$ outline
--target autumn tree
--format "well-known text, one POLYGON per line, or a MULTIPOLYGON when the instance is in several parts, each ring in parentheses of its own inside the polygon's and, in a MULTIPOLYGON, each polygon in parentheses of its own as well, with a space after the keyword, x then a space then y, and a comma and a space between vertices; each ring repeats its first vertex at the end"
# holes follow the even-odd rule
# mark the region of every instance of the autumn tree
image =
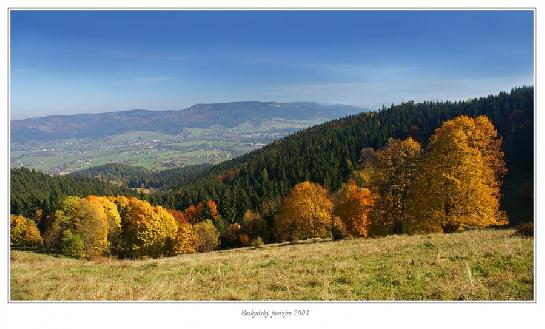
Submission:
POLYGON ((174 209, 167 209, 167 210, 174 218, 178 223, 187 223, 189 222, 184 213, 184 212, 174 209))
POLYGON ((193 227, 189 222, 183 223, 178 223, 178 230, 175 239, 173 243, 173 254, 184 254, 193 253, 197 251, 197 237, 195 231, 193 227))
POLYGON ((15 245, 19 245, 25 247, 37 247, 42 245, 42 239, 39 231, 35 222, 20 215, 15 215, 11 214, 10 217, 10 243, 15 245))
POLYGON ((245 212, 245 213, 242 219, 241 226, 242 233, 247 235, 249 240, 254 240, 261 236, 262 241, 269 242, 270 240, 270 232, 269 227, 266 220, 262 214, 258 212, 248 211, 245 212))
POLYGON ((178 210, 172 209, 166 210, 173 216, 176 221, 178 226, 178 230, 172 248, 173 254, 183 254, 192 253, 196 252, 196 236, 194 231, 193 226, 186 218, 184 212, 178 210))
POLYGON ((124 206, 121 217, 122 232, 120 238, 120 252, 124 257, 158 256, 172 253, 172 248, 178 232, 178 226, 173 216, 166 210, 160 206, 152 206, 147 202, 132 197, 127 199, 128 203, 124 206))
POLYGON ((344 235, 342 230, 346 230, 349 235, 361 237, 367 237, 370 223, 369 214, 371 212, 374 202, 370 189, 365 188, 361 188, 356 185, 355 181, 349 180, 340 190, 335 202, 334 213, 342 222, 342 226, 337 224, 340 236, 344 235))
POLYGON ((194 229, 196 237, 196 250, 199 252, 205 252, 213 250, 219 247, 220 242, 219 240, 220 236, 219 233, 214 225, 211 220, 207 219, 207 220, 201 222, 194 225, 194 229))
POLYGON ((62 200, 60 208, 47 221, 45 237, 46 246, 52 249, 59 249, 61 243, 61 239, 65 236, 64 231, 70 230, 72 235, 82 240, 83 245, 83 255, 88 257, 108 254, 112 252, 111 245, 116 243, 121 229, 121 219, 116 206, 109 198, 97 196, 88 196, 84 198, 80 198, 75 196, 69 196, 62 200))
POLYGON ((317 237, 326 237, 330 236, 332 225, 332 216, 333 204, 330 196, 327 190, 318 184, 309 182, 303 182, 294 186, 287 196, 283 200, 279 211, 276 217, 275 226, 276 236, 279 241, 294 240, 299 240, 317 237))
POLYGON ((183 212, 185 217, 191 224, 195 224, 201 221, 202 217, 203 209, 203 205, 204 204, 200 203, 196 205, 191 205, 184 210, 183 212))
POLYGON ((408 211, 409 201, 408 196, 409 190, 415 179, 418 169, 419 162, 421 158, 421 145, 411 137, 403 140, 393 139, 389 139, 385 148, 378 150, 374 153, 368 169, 369 173, 368 183, 371 189, 379 195, 372 216, 372 233, 376 235, 405 233, 408 219, 408 211))
POLYGON ((111 248, 119 243, 119 236, 121 232, 121 217, 117 205, 108 198, 103 196, 99 197, 94 196, 90 198, 95 198, 97 203, 102 207, 105 213, 108 224, 108 235, 109 247, 111 248))
POLYGON ((91 197, 90 197, 80 199, 77 207, 75 216, 71 220, 70 226, 75 234, 79 235, 83 243, 85 256, 97 256, 105 254, 109 248, 108 233, 108 219, 105 211, 101 204, 102 199, 91 197))
POLYGON ((445 122, 436 131, 430 140, 429 149, 426 153, 417 180, 411 193, 412 215, 411 232, 452 232, 466 228, 481 228, 490 226, 507 224, 507 217, 505 213, 499 210, 499 203, 501 179, 506 172, 500 140, 494 127, 488 118, 484 116, 473 118, 466 116, 461 116, 445 122))
POLYGON ((202 215, 203 219, 209 219, 213 220, 217 218, 218 216, 218 210, 216 202, 210 199, 205 202, 202 202, 202 215))
POLYGON ((225 240, 224 244, 228 246, 229 247, 237 247, 241 245, 245 246, 248 244, 249 240, 248 236, 244 233, 241 232, 241 225, 237 223, 232 223, 227 226, 225 236, 224 238, 225 240))

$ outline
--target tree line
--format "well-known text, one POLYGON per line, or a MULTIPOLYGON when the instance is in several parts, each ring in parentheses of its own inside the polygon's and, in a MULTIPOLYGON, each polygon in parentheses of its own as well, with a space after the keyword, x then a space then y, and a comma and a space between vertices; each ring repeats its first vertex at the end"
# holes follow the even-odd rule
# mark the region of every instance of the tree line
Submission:
POLYGON ((177 187, 159 191, 149 196, 149 201, 169 208, 182 209, 205 200, 212 199, 217 203, 219 213, 233 223, 240 223, 247 209, 258 213, 263 205, 277 202, 297 184, 306 181, 318 183, 329 190, 336 190, 349 178, 361 159, 360 150, 367 148, 378 149, 387 145, 389 138, 404 139, 410 137, 419 144, 425 145, 435 130, 445 121, 463 115, 474 117, 486 114, 503 138, 502 148, 509 172, 505 179, 502 202, 514 222, 529 221, 533 215, 533 106, 534 92, 533 87, 513 88, 510 93, 502 92, 496 95, 460 102, 426 102, 420 103, 408 102, 375 112, 363 113, 331 121, 293 134, 255 151, 205 170, 194 179, 177 187))
POLYGON ((11 213, 32 216, 36 208, 41 208, 44 216, 49 215, 65 195, 138 195, 127 188, 108 185, 106 181, 120 180, 135 188, 141 184, 161 188, 148 196, 139 195, 155 205, 161 205, 166 208, 182 210, 193 204, 211 199, 217 203, 219 213, 230 223, 241 223, 246 210, 260 212, 262 207, 279 202, 296 184, 305 181, 315 182, 330 190, 336 190, 348 179, 359 163, 362 149, 369 148, 377 149, 386 146, 389 138, 404 139, 409 137, 424 146, 433 132, 442 122, 460 115, 476 116, 487 115, 503 138, 502 148, 509 173, 505 176, 501 191, 501 205, 508 213, 512 223, 529 222, 533 215, 533 87, 512 88, 511 92, 460 102, 408 102, 375 112, 363 113, 335 120, 292 134, 261 149, 212 167, 203 166, 180 168, 153 173, 151 179, 147 170, 117 165, 108 165, 103 168, 92 168, 71 178, 49 176, 25 169, 11 169, 11 213))
POLYGON ((201 164, 169 169, 158 171, 150 170, 140 166, 133 166, 116 163, 112 163, 88 168, 70 174, 70 176, 78 178, 97 178, 102 181, 105 181, 126 186, 130 188, 160 188, 167 189, 175 186, 184 185, 204 170, 211 167, 211 164, 201 164))
POLYGON ((434 133, 424 149, 412 136, 405 139, 389 139, 382 149, 364 148, 360 151, 360 159, 346 181, 334 193, 318 183, 306 181, 296 184, 281 200, 262 203, 259 211, 246 209, 240 222, 232 222, 222 216, 216 202, 210 199, 189 206, 183 210, 167 209, 134 197, 108 196, 65 197, 52 215, 43 218, 35 216, 34 221, 17 215, 11 215, 11 243, 27 246, 43 245, 49 250, 56 251, 72 257, 88 257, 110 255, 127 258, 168 256, 173 255, 252 245, 258 247, 265 243, 330 237, 334 239, 375 236, 391 234, 448 233, 466 229, 505 225, 509 222, 505 212, 500 210, 500 185, 507 171, 502 150, 502 139, 487 116, 459 116, 442 124, 434 133))

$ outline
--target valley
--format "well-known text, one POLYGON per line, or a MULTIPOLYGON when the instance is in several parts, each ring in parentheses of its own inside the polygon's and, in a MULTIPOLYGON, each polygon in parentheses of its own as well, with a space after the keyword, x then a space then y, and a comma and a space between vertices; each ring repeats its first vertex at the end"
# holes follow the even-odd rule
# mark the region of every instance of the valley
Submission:
POLYGON ((127 131, 123 133, 100 138, 75 138, 56 140, 34 140, 21 143, 11 143, 11 167, 23 167, 32 168, 53 175, 64 175, 80 170, 109 163, 117 163, 138 166, 153 170, 159 170, 205 163, 215 164, 238 156, 259 148, 296 131, 318 124, 323 123, 325 119, 293 120, 274 118, 257 123, 245 122, 232 128, 216 125, 205 128, 182 128, 179 134, 171 134, 149 131, 127 131))
POLYGON ((216 164, 259 148, 292 133, 336 118, 367 111, 363 108, 344 105, 326 105, 309 102, 284 103, 247 101, 227 103, 197 104, 186 109, 162 111, 136 110, 68 115, 55 115, 11 121, 10 134, 10 166, 32 168, 53 175, 63 175, 91 167, 112 163, 140 166, 148 169, 159 170, 205 163, 216 164))

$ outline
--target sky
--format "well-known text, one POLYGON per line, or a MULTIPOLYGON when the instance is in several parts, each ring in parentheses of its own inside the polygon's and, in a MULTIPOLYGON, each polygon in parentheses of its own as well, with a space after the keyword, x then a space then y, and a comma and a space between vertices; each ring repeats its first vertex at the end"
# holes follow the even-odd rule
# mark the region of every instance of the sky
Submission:
POLYGON ((350 104, 374 109, 411 100, 459 100, 488 95, 517 86, 533 84, 533 11, 25 11, 17 10, 10 13, 10 55, 11 119, 61 114, 117 111, 134 109, 179 110, 195 104, 252 100, 267 101, 311 101, 330 104, 350 104))

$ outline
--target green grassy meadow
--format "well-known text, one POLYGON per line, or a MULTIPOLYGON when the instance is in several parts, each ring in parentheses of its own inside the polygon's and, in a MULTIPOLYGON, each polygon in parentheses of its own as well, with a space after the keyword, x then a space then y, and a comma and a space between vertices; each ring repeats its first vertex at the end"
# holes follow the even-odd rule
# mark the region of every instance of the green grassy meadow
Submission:
POLYGON ((247 248, 157 259, 137 260, 120 260, 112 258, 102 258, 91 260, 77 260, 55 255, 15 250, 11 250, 10 283, 10 300, 15 301, 40 301, 103 300, 124 301, 151 300, 163 301, 178 300, 192 301, 215 300, 319 300, 395 301, 450 300, 532 301, 534 296, 533 238, 523 238, 513 235, 514 230, 483 230, 449 234, 438 234, 415 236, 391 236, 380 238, 333 241, 310 241, 294 244, 267 245, 260 249, 247 248))

